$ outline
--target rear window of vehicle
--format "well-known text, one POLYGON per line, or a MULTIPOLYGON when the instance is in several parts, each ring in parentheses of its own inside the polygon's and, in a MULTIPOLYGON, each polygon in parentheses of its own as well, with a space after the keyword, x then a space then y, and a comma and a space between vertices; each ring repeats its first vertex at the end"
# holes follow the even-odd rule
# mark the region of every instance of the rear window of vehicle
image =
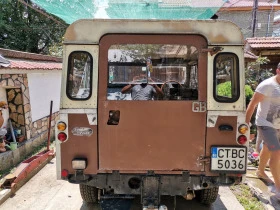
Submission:
POLYGON ((135 95, 132 89, 124 94, 122 90, 128 85, 132 84, 136 90, 150 85, 154 93, 150 100, 198 100, 198 57, 199 53, 196 47, 190 44, 189 45, 167 44, 121 44, 117 45, 111 45, 108 52, 108 79, 107 100, 146 100, 144 99, 137 99, 136 92, 135 95), (162 93, 161 95, 156 93, 157 88, 161 89, 162 93))
POLYGON ((70 54, 68 60, 68 69, 67 80, 66 93, 68 97, 69 98, 73 100, 86 100, 91 97, 92 91, 92 85, 91 87, 92 81, 92 74, 93 60, 91 54, 87 52, 83 51, 75 51, 70 54))
POLYGON ((214 97, 216 101, 220 102, 229 103, 234 102, 238 100, 240 96, 240 91, 239 70, 239 61, 237 55, 233 53, 221 53, 217 54, 214 60, 214 80, 213 78, 214 86, 214 97))

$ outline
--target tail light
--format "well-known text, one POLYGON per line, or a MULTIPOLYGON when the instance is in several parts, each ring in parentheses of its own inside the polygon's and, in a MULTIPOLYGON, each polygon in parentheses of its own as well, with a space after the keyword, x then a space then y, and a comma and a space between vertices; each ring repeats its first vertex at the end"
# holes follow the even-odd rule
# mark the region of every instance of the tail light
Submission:
POLYGON ((61 132, 57 135, 58 141, 59 139, 62 143, 63 142, 67 139, 67 135, 65 133, 61 132))
POLYGON ((245 135, 243 134, 247 134, 246 133, 249 129, 247 125, 243 124, 238 127, 238 131, 239 133, 245 135))
POLYGON ((247 137, 244 135, 240 135, 237 140, 238 143, 242 145, 246 144, 247 141, 247 137))
POLYGON ((61 175, 63 178, 67 178, 69 174, 68 170, 64 169, 61 171, 61 175))
POLYGON ((59 141, 63 142, 67 140, 67 135, 68 133, 67 128, 67 124, 65 122, 61 121, 59 121, 56 126, 57 138, 59 141))
POLYGON ((63 122, 58 122, 57 125, 57 129, 60 131, 64 131, 66 128, 66 124, 63 122))

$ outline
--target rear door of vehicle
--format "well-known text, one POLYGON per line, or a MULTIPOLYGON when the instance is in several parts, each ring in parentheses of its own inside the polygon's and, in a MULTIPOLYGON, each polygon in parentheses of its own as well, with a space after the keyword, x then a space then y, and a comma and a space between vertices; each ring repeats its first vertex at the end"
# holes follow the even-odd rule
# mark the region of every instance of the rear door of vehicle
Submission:
MULTIPOLYGON (((182 170, 197 171, 202 171, 205 169, 197 162, 199 157, 205 155, 206 113, 207 53, 201 52, 203 48, 207 48, 207 42, 204 37, 197 35, 137 35, 104 35, 100 41, 99 70, 98 99, 98 136, 99 158, 99 170, 109 170, 144 171, 151 170, 166 171, 178 171, 182 170), (132 51, 130 44, 134 46, 140 45, 139 49, 132 49, 137 53, 145 48, 145 52, 153 51, 153 46, 159 46, 166 51, 157 56, 158 51, 150 55, 156 60, 161 60, 165 64, 172 60, 171 64, 165 68, 177 69, 181 68, 190 69, 196 68, 196 78, 194 82, 196 82, 197 98, 182 100, 150 100, 144 101, 122 100, 122 96, 112 99, 108 97, 110 92, 109 84, 113 74, 110 69, 109 66, 112 59, 118 59, 118 62, 123 62, 127 65, 134 59, 132 55, 127 56, 127 51, 132 51), (114 124, 109 123, 110 116, 113 112, 118 114, 118 122, 114 124), (109 50, 116 45, 126 46, 120 49, 109 50), (175 63, 183 60, 184 65, 175 63), (167 50, 168 46, 173 50, 167 50), (177 49, 176 53, 173 49, 177 49)), ((162 65, 153 65, 154 70, 162 68, 162 65)), ((172 70, 167 73, 172 78, 172 70)), ((164 85, 161 82, 159 86, 164 85)))

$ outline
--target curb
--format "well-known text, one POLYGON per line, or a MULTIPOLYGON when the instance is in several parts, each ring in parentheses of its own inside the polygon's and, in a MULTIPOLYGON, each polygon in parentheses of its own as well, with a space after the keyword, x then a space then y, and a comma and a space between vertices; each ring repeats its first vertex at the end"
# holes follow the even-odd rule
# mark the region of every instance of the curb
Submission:
POLYGON ((0 191, 0 205, 2 205, 10 196, 11 198, 12 192, 11 194, 11 189, 2 189, 4 190, 0 191))
POLYGON ((251 193, 257 198, 259 198, 257 199, 265 204, 269 204, 270 203, 269 198, 267 198, 264 194, 263 196, 263 192, 258 188, 254 186, 250 183, 248 182, 247 184, 250 188, 251 193))
POLYGON ((18 190, 26 183, 35 175, 47 164, 54 158, 54 156, 50 156, 36 168, 30 173, 26 175, 25 179, 24 179, 19 182, 14 186, 13 190, 11 189, 4 189, 1 191, 0 192, 0 206, 9 198, 13 196, 17 190, 18 190))
POLYGON ((275 209, 272 205, 268 204, 264 205, 265 209, 268 210, 275 210, 275 209))
POLYGON ((277 200, 275 203, 271 198, 271 195, 269 195, 265 196, 263 192, 257 187, 256 187, 251 183, 247 181, 246 183, 249 187, 251 192, 262 204, 265 209, 266 210, 279 210, 280 208, 280 207, 277 200))
POLYGON ((265 205, 269 204, 270 202, 269 198, 268 198, 265 196, 264 196, 262 191, 258 188, 254 186, 249 182, 247 182, 247 184, 250 188, 251 193, 260 201, 265 205))

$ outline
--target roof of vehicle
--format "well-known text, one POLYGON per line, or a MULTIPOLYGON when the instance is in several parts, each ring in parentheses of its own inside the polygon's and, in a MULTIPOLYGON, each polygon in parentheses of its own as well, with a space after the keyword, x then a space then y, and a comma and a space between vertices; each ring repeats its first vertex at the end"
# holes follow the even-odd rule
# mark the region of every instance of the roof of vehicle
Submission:
POLYGON ((231 22, 222 20, 151 20, 127 20, 121 19, 117 20, 99 19, 83 19, 75 22, 68 27, 64 39, 65 43, 94 44, 98 44, 101 37, 106 34, 177 34, 198 34, 206 37, 209 45, 244 45, 244 41, 243 36, 238 26, 231 22))

